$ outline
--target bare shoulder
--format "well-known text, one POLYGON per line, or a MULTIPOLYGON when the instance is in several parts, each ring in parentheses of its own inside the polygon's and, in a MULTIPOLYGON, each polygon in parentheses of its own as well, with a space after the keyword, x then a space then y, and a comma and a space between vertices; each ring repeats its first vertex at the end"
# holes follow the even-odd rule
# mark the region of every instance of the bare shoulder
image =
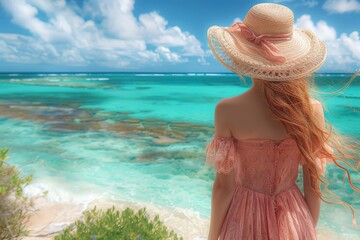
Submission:
POLYGON ((229 121, 230 117, 231 101, 230 102, 228 98, 223 98, 216 104, 215 111, 215 134, 222 136, 231 136, 230 129, 230 125, 229 121))
POLYGON ((231 114, 232 113, 234 108, 239 109, 244 101, 244 97, 240 95, 238 95, 238 96, 226 98, 221 99, 216 105, 216 109, 224 114, 229 113, 231 114))
POLYGON ((317 121, 318 122, 322 125, 324 124, 324 112, 323 107, 321 102, 315 99, 311 99, 313 106, 313 115, 314 117, 317 121))
POLYGON ((245 102, 243 98, 239 96, 235 96, 235 97, 224 98, 219 101, 216 105, 215 112, 215 119, 220 123, 225 124, 230 127, 230 126, 234 126, 235 121, 237 126, 241 126, 242 120, 244 118, 243 113, 246 112, 243 106, 246 106, 245 102))
POLYGON ((219 118, 227 118, 228 114, 228 113, 232 112, 230 110, 232 103, 231 99, 227 98, 223 98, 216 104, 215 111, 215 115, 219 118))
POLYGON ((313 105, 313 110, 314 114, 318 114, 323 112, 323 108, 322 104, 319 100, 315 99, 311 99, 312 107, 313 105))
POLYGON ((312 104, 316 106, 320 106, 319 105, 321 106, 322 105, 320 101, 316 99, 310 99, 312 104))

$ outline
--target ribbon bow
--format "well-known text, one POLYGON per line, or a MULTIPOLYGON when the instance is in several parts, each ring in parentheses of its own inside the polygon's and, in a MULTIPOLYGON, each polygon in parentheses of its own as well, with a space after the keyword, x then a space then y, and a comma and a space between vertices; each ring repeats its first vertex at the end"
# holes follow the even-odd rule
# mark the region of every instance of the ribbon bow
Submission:
POLYGON ((282 52, 272 43, 270 41, 274 41, 284 40, 284 41, 292 39, 292 33, 276 34, 268 34, 260 35, 256 36, 256 34, 242 22, 237 22, 232 24, 233 25, 226 30, 232 33, 240 33, 242 37, 249 41, 261 46, 264 57, 269 60, 280 63, 285 63, 286 59, 282 52))

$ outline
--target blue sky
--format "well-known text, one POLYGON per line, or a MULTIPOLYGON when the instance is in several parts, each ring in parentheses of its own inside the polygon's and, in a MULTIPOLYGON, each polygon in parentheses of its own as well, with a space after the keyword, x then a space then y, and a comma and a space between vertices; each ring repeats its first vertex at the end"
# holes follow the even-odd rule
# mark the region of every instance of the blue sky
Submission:
POLYGON ((293 10, 295 18, 295 27, 312 29, 326 44, 328 49, 328 59, 318 72, 353 72, 360 67, 360 0, 270 0, 266 1, 200 0, 190 1, 176 0, 22 0, 0 0, 0 71, 6 72, 27 71, 104 71, 153 72, 227 72, 229 71, 214 59, 208 46, 206 36, 207 29, 212 25, 227 26, 231 25, 235 19, 243 19, 247 11, 255 4, 263 2, 273 2, 285 5, 293 10))

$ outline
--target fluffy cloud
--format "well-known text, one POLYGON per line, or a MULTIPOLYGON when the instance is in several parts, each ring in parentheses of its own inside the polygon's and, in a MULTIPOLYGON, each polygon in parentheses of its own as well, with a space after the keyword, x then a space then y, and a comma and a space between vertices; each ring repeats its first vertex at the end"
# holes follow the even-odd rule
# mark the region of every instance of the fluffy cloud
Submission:
POLYGON ((360 11, 360 3, 356 0, 328 0, 324 3, 323 8, 327 11, 333 13, 342 13, 356 11, 360 11))
POLYGON ((161 46, 160 46, 156 48, 156 52, 160 54, 162 56, 167 60, 170 62, 186 62, 189 60, 185 59, 182 59, 178 54, 174 53, 171 52, 169 48, 161 46))
MULTIPOLYGON (((54 59, 60 57, 60 55, 56 48, 54 48, 51 44, 41 43, 33 39, 33 38, 20 35, 12 34, 0 34, 0 54, 1 58, 8 62, 23 63, 40 63, 50 58, 54 59)), ((68 58, 64 60, 69 60, 68 58)))
POLYGON ((342 34, 340 37, 342 43, 348 50, 352 55, 355 58, 359 61, 360 61, 360 45, 359 32, 355 31, 348 36, 346 34, 342 34))
POLYGON ((177 26, 169 27, 167 21, 156 12, 145 13, 136 17, 133 12, 134 8, 134 0, 110 0, 104 1, 88 0, 81 6, 67 3, 63 0, 52 1, 48 0, 0 0, 0 4, 10 13, 14 23, 28 30, 32 36, 0 34, 0 43, 7 51, 1 50, 0 58, 8 62, 27 62, 32 63, 37 62, 75 65, 85 65, 97 64, 112 67, 120 67, 127 66, 135 61, 139 67, 143 64, 163 61, 176 62, 183 62, 188 61, 188 57, 195 57, 194 61, 205 56, 206 52, 202 49, 200 41, 193 35, 183 31, 177 26))
POLYGON ((331 72, 336 71, 352 72, 360 67, 360 45, 359 32, 355 31, 349 34, 343 33, 338 38, 335 28, 328 25, 325 21, 321 20, 315 24, 311 19, 310 15, 303 15, 295 21, 295 28, 304 28, 309 29, 316 33, 322 41, 324 41, 327 47, 328 55, 327 60, 323 68, 327 71, 331 72))
POLYGON ((186 56, 201 56, 204 54, 204 50, 201 47, 201 43, 196 38, 196 37, 186 32, 182 32, 180 28, 176 26, 175 27, 167 28, 167 21, 162 17, 155 12, 152 12, 147 14, 143 14, 139 16, 139 21, 141 25, 141 31, 146 39, 151 43, 158 46, 175 47, 183 47, 185 57, 186 56))
POLYGON ((58 32, 53 29, 51 25, 40 20, 35 16, 38 14, 38 10, 32 5, 24 1, 18 0, 9 1, 3 0, 1 2, 5 9, 11 13, 12 13, 12 21, 17 24, 27 29, 32 33, 38 36, 43 40, 48 41, 54 38, 61 38, 64 36, 58 32))
POLYGON ((241 18, 238 17, 234 19, 233 22, 233 23, 242 21, 241 18))
POLYGON ((301 16, 301 17, 297 19, 294 26, 298 28, 302 28, 309 29, 316 33, 319 37, 321 39, 324 41, 332 41, 336 39, 336 32, 335 28, 329 26, 325 21, 322 20, 318 21, 315 25, 310 16, 311 15, 306 15, 306 14, 301 16))

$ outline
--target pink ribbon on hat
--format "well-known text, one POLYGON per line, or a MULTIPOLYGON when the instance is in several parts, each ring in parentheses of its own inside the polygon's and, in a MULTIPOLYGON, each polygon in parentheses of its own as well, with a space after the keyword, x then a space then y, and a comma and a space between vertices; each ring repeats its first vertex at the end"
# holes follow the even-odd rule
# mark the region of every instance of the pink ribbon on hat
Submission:
POLYGON ((247 40, 261 46, 263 53, 263 57, 269 60, 280 63, 285 63, 286 60, 285 57, 277 47, 269 41, 284 41, 292 39, 292 33, 272 34, 268 34, 260 35, 256 36, 256 34, 242 22, 236 22, 231 25, 227 30, 228 31, 234 33, 238 32, 247 40))

